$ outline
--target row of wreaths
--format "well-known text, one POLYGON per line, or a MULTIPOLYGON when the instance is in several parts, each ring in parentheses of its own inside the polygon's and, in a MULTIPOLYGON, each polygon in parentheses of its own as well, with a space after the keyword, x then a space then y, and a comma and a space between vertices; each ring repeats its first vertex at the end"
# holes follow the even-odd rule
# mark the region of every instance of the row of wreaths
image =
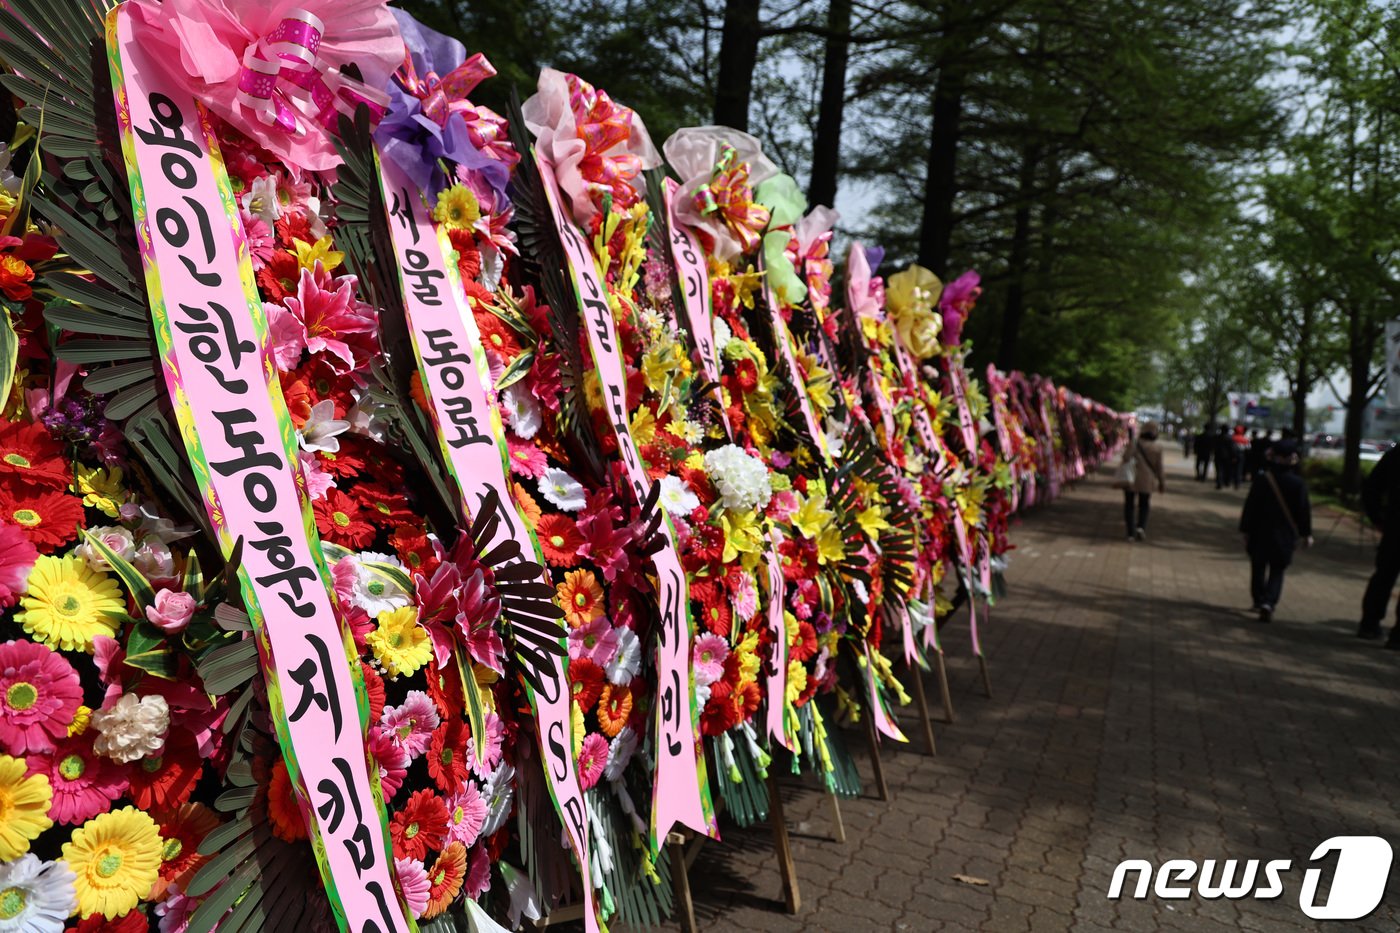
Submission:
POLYGON ((868 715, 887 738, 903 739, 890 709, 907 698, 891 667, 941 652, 939 621, 998 592, 1010 516, 1087 472, 1119 443, 1119 415, 1035 376, 966 370, 961 328, 981 292, 973 272, 945 284, 927 269, 886 270, 880 249, 853 243, 834 255, 835 211, 813 208, 749 135, 717 126, 680 130, 657 151, 637 115, 577 77, 546 70, 533 97, 499 114, 470 100, 491 64, 374 0, 292 6, 132 0, 107 13, 79 0, 12 0, 0 13, 2 80, 12 95, 0 211, 0 921, 22 930, 486 929, 581 901, 588 925, 655 922, 672 910, 665 836, 674 828, 717 836, 720 809, 745 823, 766 815, 768 769, 803 771, 837 794, 859 789, 840 727, 868 715))

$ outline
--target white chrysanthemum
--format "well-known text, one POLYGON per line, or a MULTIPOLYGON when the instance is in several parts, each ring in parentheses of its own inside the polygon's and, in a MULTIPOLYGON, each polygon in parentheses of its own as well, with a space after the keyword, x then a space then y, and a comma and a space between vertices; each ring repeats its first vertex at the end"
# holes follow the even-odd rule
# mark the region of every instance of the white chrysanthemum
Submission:
POLYGON ((356 577, 354 588, 354 603, 375 619, 380 613, 408 606, 412 601, 412 596, 388 575, 367 567, 367 563, 385 564, 403 570, 404 566, 395 556, 376 552, 364 552, 354 558, 356 577))
POLYGON ((509 764, 502 762, 485 783, 481 792, 488 805, 488 813, 480 833, 481 838, 491 835, 502 826, 510 813, 513 796, 515 771, 509 764))
POLYGON ((726 508, 738 511, 752 511, 765 508, 773 495, 767 468, 763 462, 749 455, 741 448, 732 443, 705 453, 704 461, 706 472, 719 491, 721 504, 726 508))
POLYGON ((140 697, 133 693, 125 693, 114 704, 92 713, 91 726, 98 734, 93 747, 100 754, 119 762, 128 763, 150 757, 163 749, 170 720, 169 708, 165 699, 157 694, 140 697))
POLYGON ((630 726, 624 726, 612 740, 609 747, 609 751, 604 770, 604 777, 610 781, 620 780, 626 767, 638 745, 638 736, 630 726))
POLYGON ((659 500, 663 508, 672 515, 685 516, 699 506, 699 499, 686 483, 679 477, 667 475, 660 480, 660 489, 659 500))
POLYGON ((43 862, 33 854, 26 853, 17 859, 0 866, 0 933, 61 933, 65 927, 65 919, 76 909, 75 874, 63 861, 43 862))
POLYGON ((533 439, 542 425, 542 413, 538 403, 531 393, 523 388, 519 382, 503 390, 501 394, 501 402, 511 428, 522 439, 533 439))
POLYGON ((639 638, 631 628, 620 626, 617 630, 617 651, 604 669, 609 682, 618 686, 624 686, 630 683, 640 669, 641 655, 641 646, 639 638))
POLYGON ((586 504, 586 494, 581 484, 565 471, 557 468, 549 468, 542 474, 538 484, 541 495, 554 506, 564 511, 572 512, 581 510, 586 504))

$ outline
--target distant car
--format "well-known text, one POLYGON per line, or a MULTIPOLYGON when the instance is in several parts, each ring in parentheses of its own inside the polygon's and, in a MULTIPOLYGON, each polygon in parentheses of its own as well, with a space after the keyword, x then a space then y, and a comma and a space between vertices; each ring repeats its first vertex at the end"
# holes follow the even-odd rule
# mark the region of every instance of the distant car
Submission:
POLYGON ((1327 449, 1337 447, 1340 443, 1340 439, 1333 435, 1324 433, 1318 433, 1313 440, 1313 446, 1318 448, 1327 449))
POLYGON ((1380 460, 1387 447, 1383 446, 1386 442, 1366 441, 1364 440, 1359 443, 1359 459, 1366 461, 1376 461, 1380 460))

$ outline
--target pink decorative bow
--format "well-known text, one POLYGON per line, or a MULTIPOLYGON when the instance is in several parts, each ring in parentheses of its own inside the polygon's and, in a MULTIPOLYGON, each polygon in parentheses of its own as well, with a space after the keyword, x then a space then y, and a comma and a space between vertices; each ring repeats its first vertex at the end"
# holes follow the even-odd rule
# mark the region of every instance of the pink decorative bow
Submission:
POLYGON ((520 158, 510 143, 505 119, 487 107, 475 105, 466 98, 483 81, 496 75, 497 71, 483 53, 475 53, 447 74, 441 77, 431 70, 421 77, 416 73, 412 52, 408 51, 395 77, 406 92, 417 98, 424 116, 443 127, 454 113, 462 117, 473 147, 492 158, 513 166, 520 158))
POLYGON ((570 94, 570 107, 575 117, 577 134, 586 146, 579 168, 590 190, 599 196, 610 194, 617 207, 630 207, 639 197, 632 183, 643 171, 643 160, 626 146, 633 133, 634 111, 613 102, 605 91, 596 88, 570 73, 566 78, 570 94))
POLYGON ((768 209, 756 203, 750 182, 748 163, 738 159, 737 150, 728 143, 721 143, 719 157, 713 168, 710 181, 700 186, 693 195, 695 209, 703 216, 717 216, 742 245, 742 252, 747 253, 757 248, 762 230, 767 226, 770 216, 768 209))
POLYGON ((326 65, 318 56, 325 30, 322 20, 309 11, 299 8, 283 18, 272 32, 247 46, 243 56, 236 97, 237 105, 252 112, 262 125, 296 136, 304 136, 308 131, 307 121, 334 132, 340 112, 352 117, 359 103, 368 105, 373 120, 377 122, 384 114, 389 102, 387 95, 326 65))

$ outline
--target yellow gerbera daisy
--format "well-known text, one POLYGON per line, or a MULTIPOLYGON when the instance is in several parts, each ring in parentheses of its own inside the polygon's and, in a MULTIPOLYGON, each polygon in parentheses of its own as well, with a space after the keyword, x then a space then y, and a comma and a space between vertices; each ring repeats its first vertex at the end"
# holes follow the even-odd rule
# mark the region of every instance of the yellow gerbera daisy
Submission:
POLYGON ((98 509, 110 518, 117 518, 122 505, 128 500, 128 494, 123 484, 123 474, 120 467, 96 467, 90 468, 77 464, 73 491, 83 496, 84 505, 98 509))
POLYGON ((16 619, 30 635, 54 649, 83 651, 92 654, 94 638, 100 635, 113 636, 118 628, 106 615, 110 612, 125 612, 126 603, 116 581, 103 572, 92 570, 82 558, 70 555, 62 557, 40 556, 28 578, 29 593, 22 600, 23 609, 16 614, 16 619))
POLYGON ((478 200, 471 190, 464 185, 454 184, 440 193, 432 215, 433 219, 448 229, 470 229, 480 218, 480 208, 478 200))
POLYGON ((0 862, 7 862, 28 852, 31 842, 52 825, 48 813, 52 798, 52 790, 47 775, 41 774, 26 776, 26 767, 23 760, 0 754, 0 862))
POLYGON ((110 920, 122 916, 137 906, 143 896, 149 893, 159 876, 163 847, 157 824, 145 813, 129 806, 96 817, 83 825, 62 848, 62 859, 74 873, 79 914, 84 918, 99 913, 110 920))
POLYGON ((386 672, 392 677, 402 674, 412 675, 430 660, 433 654, 431 639, 427 631, 418 624, 418 612, 415 607, 407 606, 380 613, 377 618, 377 629, 366 636, 367 643, 386 672))

